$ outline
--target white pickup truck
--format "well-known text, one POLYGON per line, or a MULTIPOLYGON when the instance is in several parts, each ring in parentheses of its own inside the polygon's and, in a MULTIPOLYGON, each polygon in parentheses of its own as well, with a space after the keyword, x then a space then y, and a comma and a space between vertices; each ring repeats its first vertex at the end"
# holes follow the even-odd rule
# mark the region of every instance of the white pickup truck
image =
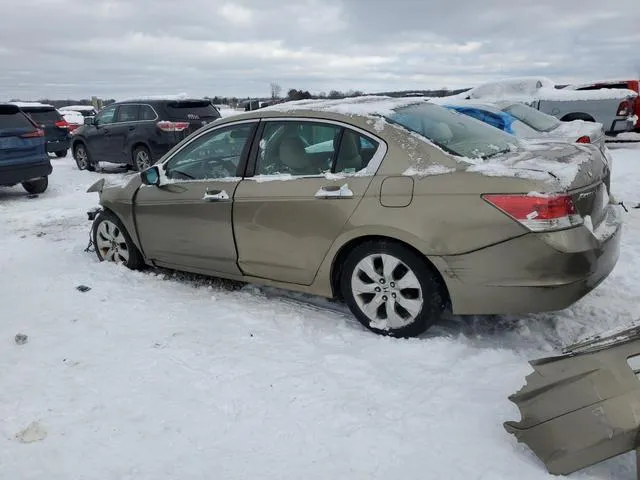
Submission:
POLYGON ((474 99, 486 101, 510 100, 524 103, 543 112, 554 116, 563 121, 581 120, 588 121, 593 121, 603 124, 606 135, 612 135, 633 130, 635 125, 634 108, 634 103, 637 93, 631 90, 623 89, 610 89, 581 91, 556 88, 554 82, 544 77, 524 77, 486 83, 454 96, 459 99, 474 99))

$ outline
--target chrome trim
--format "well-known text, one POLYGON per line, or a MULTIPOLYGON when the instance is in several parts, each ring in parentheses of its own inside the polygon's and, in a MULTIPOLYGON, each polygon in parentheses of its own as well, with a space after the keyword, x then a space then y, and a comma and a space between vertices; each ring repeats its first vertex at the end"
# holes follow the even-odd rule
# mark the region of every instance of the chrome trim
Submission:
MULTIPOLYGON (((378 148, 365 168, 351 174, 335 174, 338 175, 344 175, 345 177, 354 176, 371 176, 376 175, 388 150, 388 146, 386 141, 366 130, 343 121, 339 121, 319 118, 305 117, 261 117, 260 120, 264 122, 275 122, 279 121, 290 122, 324 123, 338 126, 355 131, 372 140, 378 143, 378 148)), ((318 175, 291 175, 296 178, 303 177, 324 177, 325 173, 318 175)), ((253 177, 246 177, 247 180, 253 177)))

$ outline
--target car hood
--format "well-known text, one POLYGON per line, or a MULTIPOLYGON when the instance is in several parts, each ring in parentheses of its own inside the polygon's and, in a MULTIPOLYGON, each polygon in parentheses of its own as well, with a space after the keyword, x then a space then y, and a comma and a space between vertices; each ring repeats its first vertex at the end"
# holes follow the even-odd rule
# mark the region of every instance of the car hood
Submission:
POLYGON ((638 431, 640 427, 640 346, 640 326, 594 338, 567 348, 560 356, 544 358, 530 362, 534 372, 527 377, 525 387, 508 398, 520 409, 521 418, 519 422, 510 421, 503 424, 506 430, 528 446, 545 464, 549 472, 555 474, 568 474, 607 459, 638 448, 638 431))
POLYGON ((607 159, 600 150, 592 145, 571 144, 561 141, 545 140, 547 141, 521 141, 521 148, 505 154, 488 159, 483 165, 510 169, 516 171, 545 172, 553 178, 561 190, 569 191, 591 185, 607 179, 609 174, 609 167, 607 159))

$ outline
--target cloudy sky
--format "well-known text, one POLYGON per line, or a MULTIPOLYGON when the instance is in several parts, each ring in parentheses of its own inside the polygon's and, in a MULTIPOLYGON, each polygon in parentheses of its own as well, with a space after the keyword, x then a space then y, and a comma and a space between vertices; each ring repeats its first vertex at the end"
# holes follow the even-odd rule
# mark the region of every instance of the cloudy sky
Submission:
POLYGON ((354 89, 372 93, 387 90, 466 87, 506 76, 544 75, 560 83, 619 77, 640 78, 640 7, 637 0, 617 0, 610 3, 598 0, 187 0, 0 0, 0 99, 77 98, 93 95, 118 98, 141 94, 186 93, 194 95, 269 96, 271 83, 315 92, 354 89))

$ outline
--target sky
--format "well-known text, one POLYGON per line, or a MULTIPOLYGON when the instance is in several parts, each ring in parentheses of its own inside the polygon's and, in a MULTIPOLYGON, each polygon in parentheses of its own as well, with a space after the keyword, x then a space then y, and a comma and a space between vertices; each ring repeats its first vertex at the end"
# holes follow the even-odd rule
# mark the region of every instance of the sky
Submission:
POLYGON ((486 81, 515 76, 546 76, 559 83, 578 83, 611 78, 640 78, 640 7, 637 0, 617 0, 609 5, 601 0, 455 0, 236 0, 0 0, 0 101, 16 98, 24 100, 100 97, 117 99, 130 96, 185 93, 200 96, 270 96, 272 82, 281 86, 283 93, 292 88, 319 92, 359 90, 369 93, 396 90, 470 87, 486 81))

